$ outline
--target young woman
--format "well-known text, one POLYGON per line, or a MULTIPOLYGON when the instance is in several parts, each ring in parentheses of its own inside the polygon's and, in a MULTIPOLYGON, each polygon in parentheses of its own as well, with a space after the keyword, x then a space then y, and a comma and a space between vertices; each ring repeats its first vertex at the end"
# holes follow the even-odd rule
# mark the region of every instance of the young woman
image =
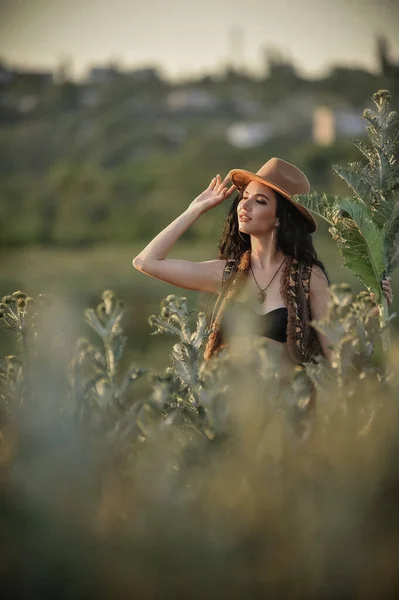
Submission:
MULTIPOLYGON (((256 324, 256 333, 281 348, 291 363, 301 363, 321 354, 330 358, 329 341, 310 326, 310 319, 322 319, 326 312, 329 296, 329 281, 324 267, 318 258, 312 242, 312 234, 317 226, 312 214, 293 200, 294 194, 309 194, 310 184, 304 173, 295 166, 279 158, 271 158, 255 173, 238 169, 231 171, 223 182, 219 174, 213 178, 206 190, 193 201, 186 210, 151 241, 133 261, 134 267, 144 273, 182 288, 218 294, 211 321, 211 330, 204 356, 208 359, 226 345, 226 318, 232 314, 237 321, 249 308, 256 324), (201 262, 167 259, 168 253, 183 233, 203 214, 231 196, 236 189, 238 192, 225 222, 219 246, 219 259, 201 262), (234 183, 230 186, 226 185, 229 179, 234 183)), ((389 304, 393 301, 389 280, 384 280, 382 285, 389 304)))

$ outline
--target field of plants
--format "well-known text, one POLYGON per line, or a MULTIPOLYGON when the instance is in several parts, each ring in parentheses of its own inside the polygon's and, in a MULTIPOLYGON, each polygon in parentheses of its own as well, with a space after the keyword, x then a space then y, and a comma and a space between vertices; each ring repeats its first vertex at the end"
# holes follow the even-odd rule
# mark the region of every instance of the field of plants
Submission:
POLYGON ((331 365, 322 360, 299 368, 283 386, 279 379, 279 355, 265 344, 252 344, 208 361, 202 359, 206 328, 204 314, 191 309, 184 297, 168 296, 150 322, 154 333, 174 335, 169 366, 160 373, 124 362, 123 302, 108 290, 97 307, 85 310, 85 317, 95 336, 95 343, 80 337, 69 365, 64 363, 56 332, 56 310, 44 296, 32 299, 20 291, 3 298, 1 320, 19 340, 19 354, 1 359, 1 500, 2 589, 8 597, 45 598, 183 598, 302 597, 317 598, 345 597, 374 598, 390 597, 399 584, 397 508, 399 484, 396 465, 399 455, 397 430, 399 381, 397 374, 398 346, 381 356, 380 330, 368 294, 353 295, 348 286, 333 286, 329 317, 318 325, 331 336, 334 351, 331 365), (318 390, 315 411, 312 389, 318 390))

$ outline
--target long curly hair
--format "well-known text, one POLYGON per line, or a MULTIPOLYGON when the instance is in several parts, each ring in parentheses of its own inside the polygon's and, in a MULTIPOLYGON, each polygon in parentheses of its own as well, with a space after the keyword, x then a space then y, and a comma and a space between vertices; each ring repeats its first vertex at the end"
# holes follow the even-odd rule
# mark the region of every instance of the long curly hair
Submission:
MULTIPOLYGON (((229 285, 217 312, 216 320, 213 324, 215 329, 209 336, 205 353, 205 357, 210 357, 220 343, 221 339, 220 324, 226 305, 236 294, 240 284, 244 281, 250 266, 250 256, 251 250, 250 235, 239 232, 239 226, 237 214, 237 207, 245 190, 241 190, 233 200, 228 214, 224 223, 220 240, 218 246, 218 259, 234 259, 235 264, 239 271, 239 278, 229 285)), ((328 275, 323 263, 318 258, 312 239, 310 222, 296 209, 294 205, 276 192, 276 216, 280 222, 276 234, 276 249, 281 251, 287 256, 311 266, 315 264, 321 268, 330 284, 328 275)), ((207 316, 211 321, 217 300, 214 294, 205 294, 201 306, 207 316)))

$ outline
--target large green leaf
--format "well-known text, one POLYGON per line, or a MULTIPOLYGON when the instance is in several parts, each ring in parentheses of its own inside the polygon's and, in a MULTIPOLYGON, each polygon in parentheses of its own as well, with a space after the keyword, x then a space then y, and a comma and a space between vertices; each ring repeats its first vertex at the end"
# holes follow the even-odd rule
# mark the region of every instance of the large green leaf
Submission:
POLYGON ((345 263, 364 284, 368 288, 373 291, 379 300, 381 296, 380 282, 386 267, 386 257, 383 232, 378 227, 373 220, 369 209, 363 205, 344 198, 339 204, 343 215, 335 227, 334 235, 337 239, 340 250, 343 255, 345 263))
POLYGON ((359 163, 353 163, 348 166, 351 168, 345 168, 338 165, 333 165, 333 170, 353 191, 358 201, 366 205, 370 205, 373 201, 374 194, 367 175, 367 170, 359 163))
POLYGON ((367 251, 373 270, 375 276, 378 281, 381 278, 385 270, 386 264, 386 255, 384 243, 384 234, 374 221, 370 209, 362 204, 346 199, 342 199, 339 203, 341 210, 349 215, 357 227, 364 240, 367 251))
POLYGON ((317 192, 312 192, 311 194, 305 195, 294 195, 293 199, 303 206, 328 222, 332 225, 334 225, 339 217, 340 209, 338 203, 339 197, 325 194, 321 194, 317 192))
POLYGON ((333 238, 337 243, 339 249, 344 259, 344 265, 351 269, 354 274, 361 280, 365 287, 374 291, 376 287, 376 280, 373 269, 367 250, 364 239, 356 226, 349 220, 342 219, 335 227, 329 228, 333 238))

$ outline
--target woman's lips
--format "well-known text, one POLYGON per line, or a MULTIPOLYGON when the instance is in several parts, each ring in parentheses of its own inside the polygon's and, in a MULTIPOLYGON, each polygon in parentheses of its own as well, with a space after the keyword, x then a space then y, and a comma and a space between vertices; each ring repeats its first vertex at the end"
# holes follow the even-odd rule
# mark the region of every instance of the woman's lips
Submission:
POLYGON ((243 215, 240 215, 239 218, 240 221, 245 221, 243 222, 251 220, 249 217, 243 215))

